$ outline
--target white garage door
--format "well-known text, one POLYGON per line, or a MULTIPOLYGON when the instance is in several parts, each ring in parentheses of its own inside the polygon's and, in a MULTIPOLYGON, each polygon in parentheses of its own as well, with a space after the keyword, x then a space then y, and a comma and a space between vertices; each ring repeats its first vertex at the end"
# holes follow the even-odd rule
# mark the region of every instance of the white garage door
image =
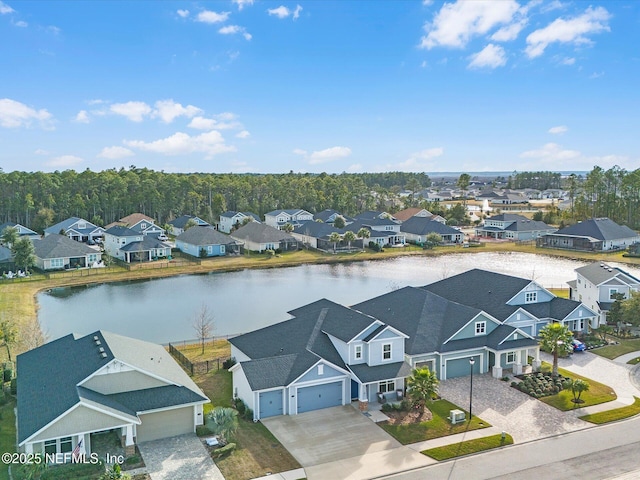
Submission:
POLYGON ((170 410, 140 415, 141 424, 136 427, 137 435, 137 443, 141 442, 159 439, 194 432, 194 406, 170 410))

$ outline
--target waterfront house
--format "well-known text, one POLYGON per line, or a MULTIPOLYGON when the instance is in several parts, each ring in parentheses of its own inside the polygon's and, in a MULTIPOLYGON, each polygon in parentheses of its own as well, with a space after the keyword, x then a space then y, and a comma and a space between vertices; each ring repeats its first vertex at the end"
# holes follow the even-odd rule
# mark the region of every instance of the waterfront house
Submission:
POLYGON ((45 237, 52 234, 63 234, 75 241, 87 243, 87 242, 92 243, 97 239, 102 239, 105 230, 103 228, 96 225, 81 218, 75 217, 71 217, 43 230, 45 237))
POLYGON ((231 231, 240 227, 246 222, 251 221, 261 223, 258 215, 251 212, 246 212, 228 211, 221 214, 219 219, 218 228, 219 231, 229 234, 231 231))
POLYGON ((186 215, 181 215, 175 219, 168 222, 168 224, 170 227, 170 233, 175 236, 178 236, 185 232, 185 227, 190 220, 196 225, 206 227, 211 225, 202 219, 196 216, 186 215))
POLYGON ((265 214, 265 224, 278 229, 282 229, 287 224, 291 224, 294 228, 307 221, 313 221, 313 214, 305 210, 299 209, 287 209, 283 210, 274 210, 265 214))
POLYGON ((104 236, 104 246, 105 252, 112 257, 119 259, 128 263, 137 262, 150 261, 159 258, 165 258, 171 256, 171 247, 167 244, 157 239, 157 235, 146 235, 140 231, 136 231, 123 226, 115 225, 106 230, 104 236))
POLYGON ((231 237, 209 227, 199 226, 195 226, 190 228, 176 238, 176 247, 182 252, 195 257, 204 257, 223 256, 231 253, 235 253, 239 252, 239 244, 231 237))
POLYGON ((195 432, 195 426, 204 424, 203 405, 210 401, 162 346, 102 331, 98 331, 82 337, 68 335, 17 356, 17 437, 19 452, 28 453, 67 454, 66 461, 71 461, 71 452, 75 450, 88 456, 92 451, 92 439, 96 433, 113 430, 121 440, 127 455, 133 455, 137 443, 183 434, 195 432))
POLYGON ((463 242, 464 235, 461 231, 446 225, 445 224, 427 217, 414 216, 403 222, 400 226, 400 230, 406 237, 407 241, 420 244, 426 242, 426 237, 431 233, 435 233, 441 236, 444 243, 452 244, 463 242))
POLYGON ((517 241, 534 240, 540 237, 557 231, 557 228, 552 227, 541 221, 532 220, 522 215, 505 213, 505 214, 495 215, 485 219, 483 225, 476 227, 475 232, 476 236, 485 238, 506 239, 517 241))
POLYGON ((594 218, 583 221, 540 237, 537 241, 537 246, 556 248, 589 251, 608 251, 626 249, 632 244, 640 242, 640 234, 625 225, 620 225, 608 218, 603 218, 594 218))
POLYGON ((155 224, 155 220, 148 216, 141 213, 134 213, 120 219, 106 226, 105 229, 108 229, 114 226, 126 227, 128 229, 146 236, 157 237, 165 233, 165 230, 159 226, 155 224))
POLYGON ((55 234, 50 234, 40 239, 32 239, 36 260, 36 267, 43 271, 91 267, 101 260, 101 253, 85 244, 72 240, 65 235, 55 234))
POLYGON ((296 250, 298 246, 297 240, 290 234, 265 224, 254 222, 250 222, 231 233, 231 238, 242 243, 245 249, 250 251, 261 252, 268 250, 279 250, 283 251, 296 250))
POLYGON ((425 209, 415 207, 411 207, 400 211, 395 213, 394 216, 395 219, 401 222, 405 222, 411 218, 416 217, 421 218, 425 218, 436 221, 442 223, 446 223, 446 219, 440 215, 434 214, 425 209))

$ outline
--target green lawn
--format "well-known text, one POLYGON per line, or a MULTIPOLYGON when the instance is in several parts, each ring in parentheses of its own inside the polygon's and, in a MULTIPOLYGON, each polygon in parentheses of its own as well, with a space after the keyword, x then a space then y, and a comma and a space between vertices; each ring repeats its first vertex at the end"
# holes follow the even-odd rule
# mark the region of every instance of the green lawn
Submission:
POLYGON ((506 434, 503 440, 501 433, 496 435, 465 441, 458 443, 426 450, 420 452, 423 454, 440 461, 471 454, 513 444, 513 439, 510 435, 506 434))
POLYGON ((635 399, 634 403, 631 405, 615 409, 579 417, 581 419, 596 424, 602 424, 620 420, 635 416, 640 414, 640 400, 638 397, 634 397, 635 399))
MULTIPOLYGON (((16 446, 15 444, 16 438, 15 417, 14 413, 15 401, 12 397, 6 397, 10 400, 5 405, 0 406, 0 453, 4 453, 7 452, 12 453, 16 451, 16 446)), ((0 463, 0 480, 9 480, 8 467, 4 463, 0 463)))
POLYGON ((461 409, 447 400, 437 400, 427 403, 427 408, 432 412, 433 416, 432 421, 402 425, 392 425, 387 422, 381 422, 377 424, 404 445, 469 431, 484 428, 492 426, 474 415, 470 423, 468 421, 452 425, 448 418, 451 409, 461 409))
POLYGON ((621 342, 617 345, 611 345, 591 350, 595 354, 602 356, 609 359, 613 359, 625 354, 633 352, 640 351, 640 339, 626 339, 618 341, 621 342))
MULTIPOLYGON (((233 452, 222 459, 214 459, 226 480, 245 480, 279 472, 300 468, 299 464, 262 423, 254 423, 249 420, 240 419, 238 429, 233 440, 237 446, 233 452)), ((232 374, 224 369, 194 376, 194 380, 212 401, 212 406, 230 407, 232 400, 232 374)), ((212 408, 205 405, 205 414, 212 408)))
MULTIPOLYGON (((559 374, 572 379, 581 379, 589 383, 590 386, 588 391, 582 393, 581 398, 585 403, 576 404, 572 401, 573 397, 573 393, 569 390, 563 390, 556 395, 540 398, 539 400, 562 411, 567 411, 608 402, 618 399, 615 391, 610 387, 585 377, 583 377, 567 370, 561 368, 557 369, 559 374)), ((544 371, 550 371, 552 366, 544 361, 542 367, 544 371)))

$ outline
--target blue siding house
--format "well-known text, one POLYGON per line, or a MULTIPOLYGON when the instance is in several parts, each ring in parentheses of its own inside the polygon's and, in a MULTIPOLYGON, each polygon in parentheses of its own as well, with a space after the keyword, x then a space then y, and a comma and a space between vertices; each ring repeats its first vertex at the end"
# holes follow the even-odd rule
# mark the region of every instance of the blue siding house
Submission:
POLYGON ((176 247, 184 253, 197 257, 206 257, 223 256, 229 253, 234 253, 238 251, 238 247, 235 240, 230 237, 215 230, 211 227, 195 226, 190 228, 176 238, 176 247))

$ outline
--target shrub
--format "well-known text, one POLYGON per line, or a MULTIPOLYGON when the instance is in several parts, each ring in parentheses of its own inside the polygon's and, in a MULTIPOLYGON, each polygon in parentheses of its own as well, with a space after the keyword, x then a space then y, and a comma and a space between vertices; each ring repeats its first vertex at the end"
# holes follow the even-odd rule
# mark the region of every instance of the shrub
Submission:
POLYGON ((10 390, 10 391, 12 395, 16 395, 17 393, 17 380, 18 379, 15 378, 11 379, 10 390))
POLYGON ((235 399, 234 400, 234 405, 239 414, 239 415, 243 416, 245 413, 246 409, 246 405, 242 399, 241 398, 237 398, 235 399))
POLYGON ((212 430, 208 427, 203 425, 198 425, 200 426, 196 426, 196 435, 200 437, 205 436, 211 435, 213 434, 212 430))
POLYGON ((371 241, 370 241, 368 245, 368 247, 372 250, 376 252, 380 252, 382 249, 382 248, 378 243, 371 241))
POLYGON ((230 443, 220 448, 213 451, 212 454, 215 458, 219 458, 232 452, 236 448, 236 444, 234 443, 230 443))
POLYGON ((384 412, 390 412, 394 410, 393 405, 389 403, 386 403, 382 405, 381 410, 384 412))
POLYGON ((10 382, 12 378, 12 370, 10 369, 4 369, 3 376, 3 380, 6 384, 6 382, 10 382))
POLYGON ((231 357, 222 362, 224 363, 222 364, 223 368, 227 370, 237 363, 236 359, 233 357, 231 357))
POLYGON ((503 376, 501 380, 505 382, 508 382, 509 381, 509 377, 507 376, 503 376))
POLYGON ((514 381, 511 382, 511 387, 517 388, 518 386, 518 382, 514 381))

